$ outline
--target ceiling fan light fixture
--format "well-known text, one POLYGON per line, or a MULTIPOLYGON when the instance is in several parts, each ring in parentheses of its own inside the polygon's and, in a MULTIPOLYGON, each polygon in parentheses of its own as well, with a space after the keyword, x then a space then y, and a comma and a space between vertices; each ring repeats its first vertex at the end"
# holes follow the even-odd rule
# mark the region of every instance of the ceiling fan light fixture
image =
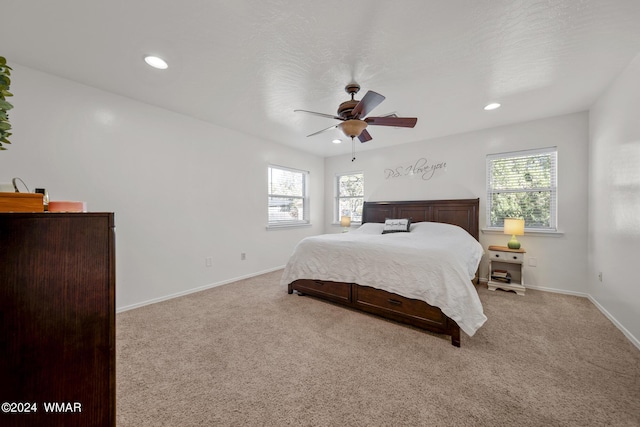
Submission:
POLYGON ((500 108, 501 104, 499 103, 488 103, 484 108, 484 110, 491 111, 489 110, 494 110, 498 108, 500 108))
POLYGON ((163 60, 163 59, 156 56, 149 55, 144 57, 144 59, 147 64, 154 68, 159 69, 166 69, 169 67, 168 66, 167 62, 163 60))
POLYGON ((358 137, 367 126, 367 124, 365 121, 352 119, 351 120, 347 120, 341 123, 339 126, 341 130, 347 137, 354 138, 358 137))
MULTIPOLYGON (((339 128, 343 134, 352 139, 352 146, 355 147, 355 138, 358 138, 362 144, 373 139, 367 130, 369 125, 409 128, 413 128, 417 122, 417 118, 413 117, 399 117, 394 113, 379 117, 372 117, 368 114, 386 99, 384 96, 373 91, 368 91, 360 101, 354 99, 354 95, 359 91, 360 87, 357 83, 350 83, 345 87, 345 91, 351 95, 351 100, 341 103, 338 109, 337 115, 328 114, 305 110, 297 109, 293 112, 302 112, 341 121, 341 123, 308 135, 307 137, 315 136, 323 132, 339 128)), ((340 139, 334 139, 333 143, 340 143, 340 139)))

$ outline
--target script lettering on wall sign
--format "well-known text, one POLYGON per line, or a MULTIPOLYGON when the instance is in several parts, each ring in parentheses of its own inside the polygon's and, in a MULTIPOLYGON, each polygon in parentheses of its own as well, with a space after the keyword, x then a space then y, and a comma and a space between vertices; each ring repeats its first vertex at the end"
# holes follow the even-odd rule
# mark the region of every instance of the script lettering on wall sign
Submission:
POLYGON ((437 173, 446 171, 446 162, 442 161, 431 161, 426 158, 421 158, 407 165, 384 169, 385 179, 408 177, 418 177, 423 180, 429 180, 437 173))

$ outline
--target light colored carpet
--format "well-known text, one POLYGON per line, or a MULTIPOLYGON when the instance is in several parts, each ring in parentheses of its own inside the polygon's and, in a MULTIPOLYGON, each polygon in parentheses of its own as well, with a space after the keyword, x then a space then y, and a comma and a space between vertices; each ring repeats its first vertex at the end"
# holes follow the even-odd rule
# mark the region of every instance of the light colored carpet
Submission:
POLYGON ((490 292, 482 284, 478 289, 488 321, 472 338, 462 333, 461 348, 452 347, 449 339, 327 303, 307 296, 290 295, 278 284, 282 271, 278 271, 126 312, 117 314, 117 426, 540 426, 640 426, 640 351, 586 299, 531 290, 524 297, 501 291, 490 292))

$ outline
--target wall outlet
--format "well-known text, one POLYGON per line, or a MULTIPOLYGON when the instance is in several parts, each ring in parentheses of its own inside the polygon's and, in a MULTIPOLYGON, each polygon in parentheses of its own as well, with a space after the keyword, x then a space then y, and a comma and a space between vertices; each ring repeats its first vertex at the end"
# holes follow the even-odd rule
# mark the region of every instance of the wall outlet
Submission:
POLYGON ((603 280, 603 273, 601 272, 599 272, 598 277, 599 281, 602 282, 603 280))
POLYGON ((242 252, 240 255, 240 259, 242 260, 246 260, 246 253, 242 252))
POLYGON ((212 257, 209 257, 205 258, 205 263, 206 267, 212 267, 212 257))
POLYGON ((529 258, 528 261, 528 265, 531 267, 536 267, 537 265, 537 258, 529 258))

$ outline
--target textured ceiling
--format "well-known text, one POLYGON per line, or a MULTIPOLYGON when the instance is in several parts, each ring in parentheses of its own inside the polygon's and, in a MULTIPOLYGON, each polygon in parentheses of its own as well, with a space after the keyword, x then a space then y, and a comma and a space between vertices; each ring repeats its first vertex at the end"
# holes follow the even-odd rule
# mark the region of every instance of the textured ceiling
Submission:
POLYGON ((419 117, 415 129, 369 127, 373 140, 357 146, 360 151, 588 109, 594 100, 640 51, 640 0, 450 0, 342 1, 262 0, 178 0, 1 0, 0 54, 13 62, 227 127, 324 156, 350 153, 350 142, 336 145, 330 140, 344 136, 336 129, 307 139, 306 135, 338 123, 330 119, 292 112, 300 108, 334 115, 339 103, 348 99, 343 87, 354 80, 363 86, 357 100, 369 89, 384 94, 387 98, 371 115, 395 114, 419 117), (149 68, 142 59, 145 54, 156 54, 166 59, 170 69, 161 71, 149 68), (499 101, 504 107, 488 113, 481 108, 489 101, 499 101))

